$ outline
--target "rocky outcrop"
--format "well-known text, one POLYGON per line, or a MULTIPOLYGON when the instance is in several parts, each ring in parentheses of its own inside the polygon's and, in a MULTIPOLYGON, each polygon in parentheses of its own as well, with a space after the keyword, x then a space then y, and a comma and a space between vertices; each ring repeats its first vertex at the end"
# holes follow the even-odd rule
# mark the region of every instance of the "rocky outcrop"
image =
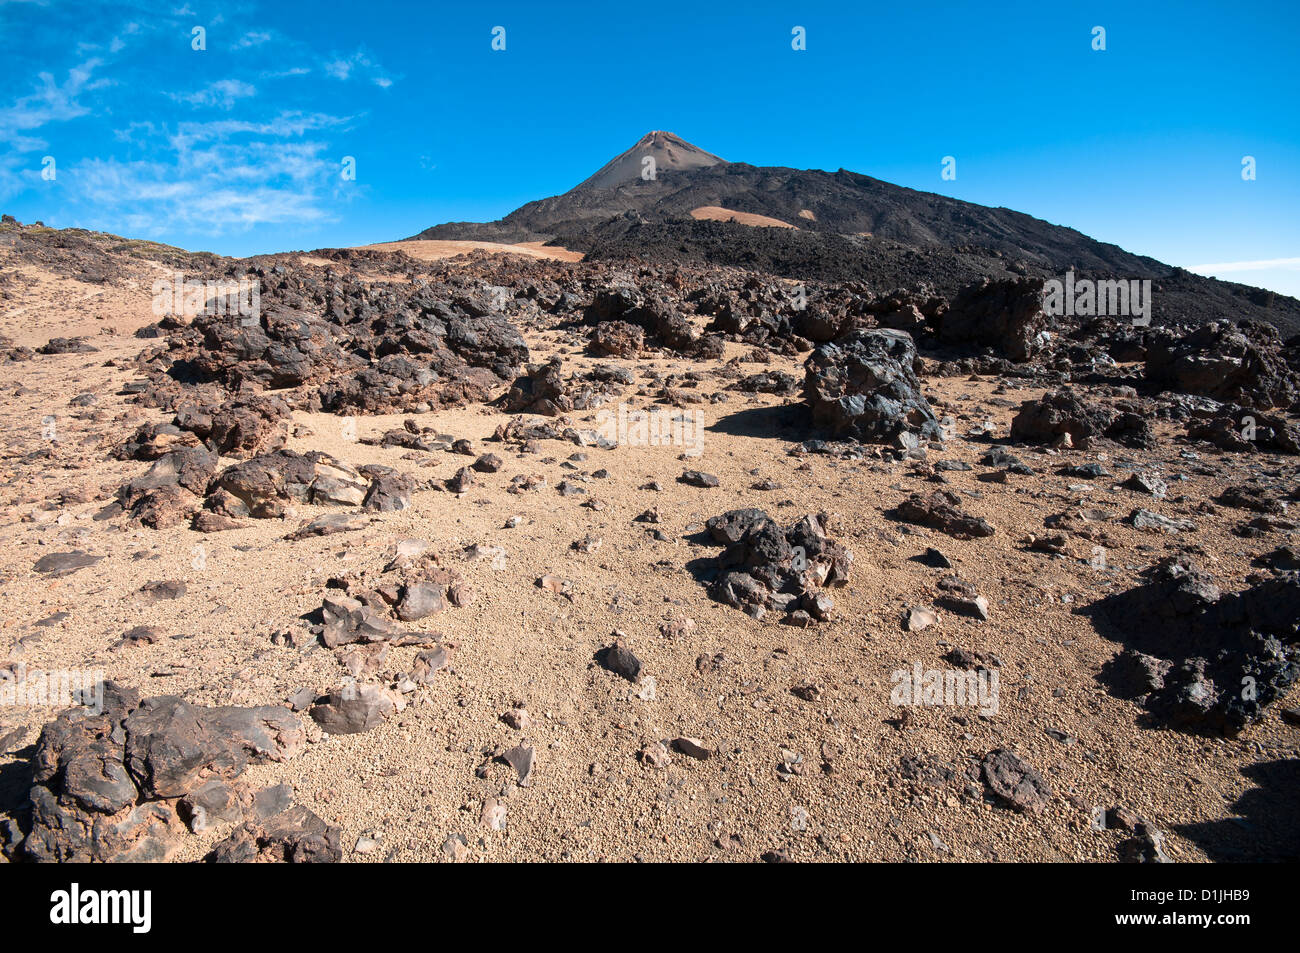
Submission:
POLYGON ((530 366, 525 375, 517 378, 501 401, 502 408, 509 413, 530 413, 548 416, 557 416, 575 411, 590 410, 621 397, 633 380, 631 373, 623 369, 598 365, 586 374, 564 377, 562 358, 556 357, 546 363, 530 366))
POLYGON ((1055 443, 1068 436, 1072 447, 1085 448, 1095 439, 1103 437, 1131 447, 1148 449, 1154 445, 1155 437, 1148 420, 1140 414, 1088 402, 1072 389, 1065 388, 1033 400, 1025 401, 1011 423, 1010 437, 1013 441, 1036 444, 1055 443))
POLYGON ((31 829, 16 851, 24 859, 41 862, 162 861, 172 857, 186 835, 179 818, 184 815, 194 830, 206 829, 219 821, 235 821, 248 815, 262 828, 275 831, 281 859, 338 860, 337 832, 305 808, 290 808, 292 790, 276 790, 275 796, 254 795, 235 784, 248 765, 289 760, 300 751, 306 738, 300 720, 285 707, 211 708, 192 705, 175 696, 140 699, 138 693, 111 683, 102 683, 100 708, 73 708, 45 726, 32 756, 31 829))
POLYGON ((528 348, 510 319, 498 310, 489 289, 460 275, 443 283, 370 283, 310 268, 279 265, 270 270, 255 268, 241 277, 261 281, 261 313, 254 316, 199 314, 189 327, 173 335, 168 347, 144 361, 157 380, 163 372, 182 382, 214 382, 233 392, 293 388, 284 398, 295 406, 338 413, 375 413, 453 405, 494 397, 527 358, 528 348))
POLYGON ((804 395, 812 408, 813 425, 828 429, 835 438, 849 438, 865 442, 893 442, 914 447, 919 440, 938 440, 942 435, 938 421, 920 391, 915 346, 907 333, 887 330, 856 330, 833 342, 816 347, 806 364, 804 395))
POLYGON ((1046 349, 1052 340, 1049 332, 1052 322, 1043 310, 1043 280, 1024 278, 992 281, 986 280, 965 287, 958 293, 937 323, 937 336, 943 344, 972 344, 984 347, 992 347, 1012 361, 1023 362, 1030 360, 1046 349))
POLYGON ((1285 359, 1281 337, 1276 329, 1261 322, 1243 321, 1234 325, 1226 321, 1214 321, 1191 330, 1176 328, 1159 328, 1147 336, 1145 374, 1150 383, 1162 389, 1205 396, 1263 410, 1292 405, 1300 396, 1300 378, 1285 359))
POLYGON ((1105 669, 1104 676, 1116 694, 1137 699, 1157 722, 1196 733, 1234 735, 1260 718, 1266 707, 1282 696, 1300 676, 1300 574, 1282 571, 1237 593, 1224 593, 1213 577, 1185 558, 1170 558, 1147 572, 1145 584, 1099 601, 1091 611, 1114 626, 1127 649, 1105 669), (1133 619, 1143 620, 1135 629, 1133 619))

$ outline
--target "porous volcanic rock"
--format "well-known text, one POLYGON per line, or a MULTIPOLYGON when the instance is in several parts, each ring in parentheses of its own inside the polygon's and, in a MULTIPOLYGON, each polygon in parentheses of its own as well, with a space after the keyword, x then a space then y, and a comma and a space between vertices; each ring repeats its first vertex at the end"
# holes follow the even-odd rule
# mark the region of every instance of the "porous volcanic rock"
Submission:
POLYGON ((1149 421, 1136 413, 1118 411, 1106 406, 1088 402, 1071 388, 1064 388, 1037 399, 1025 401, 1011 423, 1010 437, 1014 441, 1037 444, 1054 442, 1064 434, 1068 434, 1073 447, 1085 448, 1096 438, 1105 437, 1128 446, 1148 449, 1155 444, 1149 421))
POLYGON ((714 577, 709 589, 712 598, 760 616, 769 609, 794 613, 802 610, 820 619, 829 617, 833 605, 821 588, 846 585, 852 565, 853 553, 828 535, 835 518, 822 514, 804 516, 784 530, 761 509, 745 509, 726 512, 705 521, 710 538, 726 547, 709 567, 714 577))
POLYGON ((897 330, 856 330, 835 341, 817 347, 807 361, 803 393, 811 406, 814 425, 826 428, 837 438, 850 438, 865 442, 888 442, 906 433, 923 440, 940 440, 942 430, 928 403, 921 394, 915 346, 910 336, 897 330))
POLYGON ((1237 593, 1224 593, 1214 578, 1185 557, 1170 557, 1148 571, 1144 585, 1102 599, 1089 610, 1109 624, 1127 649, 1102 674, 1116 694, 1138 699, 1159 723, 1194 733, 1234 735, 1253 722, 1300 677, 1300 573, 1281 571, 1237 593))
POLYGON ((1300 395, 1300 375, 1287 363, 1281 338, 1276 328, 1258 321, 1241 321, 1234 325, 1226 321, 1213 321, 1190 330, 1160 327, 1147 336, 1145 371, 1149 383, 1166 390, 1199 395, 1261 409, 1290 406, 1300 395))
POLYGON ((1013 362, 1025 362, 1035 357, 1049 345, 1051 320, 1043 311, 1043 280, 1031 278, 984 280, 962 288, 938 321, 937 336, 944 344, 967 343, 996 348, 1013 362))
POLYGON ((172 856, 184 835, 175 803, 217 780, 228 783, 237 779, 248 765, 289 760, 301 750, 306 738, 301 722, 289 709, 272 706, 253 708, 195 706, 174 695, 143 699, 135 691, 107 681, 101 685, 102 706, 70 708, 44 727, 32 757, 31 830, 20 846, 22 858, 35 861, 161 861, 172 856))

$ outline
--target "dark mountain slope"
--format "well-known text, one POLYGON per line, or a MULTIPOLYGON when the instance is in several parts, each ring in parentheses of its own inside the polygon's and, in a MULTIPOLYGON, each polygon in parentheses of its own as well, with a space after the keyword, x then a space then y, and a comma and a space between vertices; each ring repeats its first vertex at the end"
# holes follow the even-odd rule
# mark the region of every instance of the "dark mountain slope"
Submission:
POLYGON ((565 193, 526 204, 495 223, 449 223, 425 230, 414 238, 509 242, 546 241, 602 258, 633 257, 664 262, 688 259, 750 268, 784 276, 828 280, 864 280, 885 288, 929 285, 946 294, 981 276, 1002 277, 1011 274, 1060 277, 1070 269, 1079 277, 1153 280, 1155 321, 1200 323, 1213 318, 1255 318, 1273 323, 1287 335, 1300 333, 1300 301, 1248 286, 1204 278, 1020 212, 989 207, 903 187, 849 171, 801 170, 726 162, 667 133, 654 132, 606 165, 587 181, 565 193), (709 206, 770 217, 797 226, 797 231, 692 220, 691 211, 709 206), (640 175, 644 156, 655 157, 656 177, 647 180, 640 175))

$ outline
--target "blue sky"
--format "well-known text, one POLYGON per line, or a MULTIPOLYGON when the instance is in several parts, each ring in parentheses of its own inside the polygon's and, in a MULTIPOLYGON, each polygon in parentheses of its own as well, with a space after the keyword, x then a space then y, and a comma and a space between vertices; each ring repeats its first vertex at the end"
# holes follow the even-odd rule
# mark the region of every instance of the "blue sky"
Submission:
POLYGON ((403 238, 439 221, 494 219, 529 200, 567 190, 651 129, 667 129, 729 160, 854 171, 984 204, 1014 208, 1179 265, 1280 262, 1267 267, 1210 269, 1221 276, 1300 295, 1300 56, 1300 6, 1295 3, 1098 2, 968 3, 773 3, 664 5, 597 3, 200 2, 154 4, 0 0, 0 208, 24 221, 93 228, 235 255, 403 238), (794 26, 806 28, 807 50, 790 49, 794 26), (506 27, 506 50, 491 50, 494 26, 506 27), (956 180, 939 177, 944 156, 956 158, 956 180), (1106 28, 1106 51, 1092 50, 1094 26, 1106 28), (1256 180, 1241 178, 1243 156, 1255 157, 1256 180), (206 30, 206 50, 191 49, 195 26, 206 30), (340 176, 345 156, 355 158, 355 181, 340 176))

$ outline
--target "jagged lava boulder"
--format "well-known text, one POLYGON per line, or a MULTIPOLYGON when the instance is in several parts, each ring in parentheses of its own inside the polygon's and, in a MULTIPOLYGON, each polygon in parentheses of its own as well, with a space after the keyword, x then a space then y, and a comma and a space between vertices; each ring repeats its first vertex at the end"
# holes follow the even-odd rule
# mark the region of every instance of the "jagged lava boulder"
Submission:
POLYGON ((920 440, 942 439, 940 424, 921 392, 917 371, 918 359, 913 339, 904 332, 880 329, 859 329, 814 349, 805 366, 804 395, 811 407, 814 425, 829 429, 835 437, 870 442, 898 441, 904 433, 920 440))
POLYGON ((1281 338, 1276 328, 1256 321, 1242 321, 1234 325, 1226 321, 1214 321, 1188 331, 1177 328, 1158 328, 1147 337, 1145 371, 1147 380, 1158 387, 1176 392, 1199 395, 1261 409, 1290 406, 1300 396, 1300 381, 1295 370, 1287 363, 1281 338))
POLYGON ((1034 278, 985 280, 962 288, 938 321, 937 337, 944 344, 968 343, 995 348, 1015 363, 1028 361, 1044 350, 1050 342, 1051 319, 1043 311, 1043 280, 1034 278))

